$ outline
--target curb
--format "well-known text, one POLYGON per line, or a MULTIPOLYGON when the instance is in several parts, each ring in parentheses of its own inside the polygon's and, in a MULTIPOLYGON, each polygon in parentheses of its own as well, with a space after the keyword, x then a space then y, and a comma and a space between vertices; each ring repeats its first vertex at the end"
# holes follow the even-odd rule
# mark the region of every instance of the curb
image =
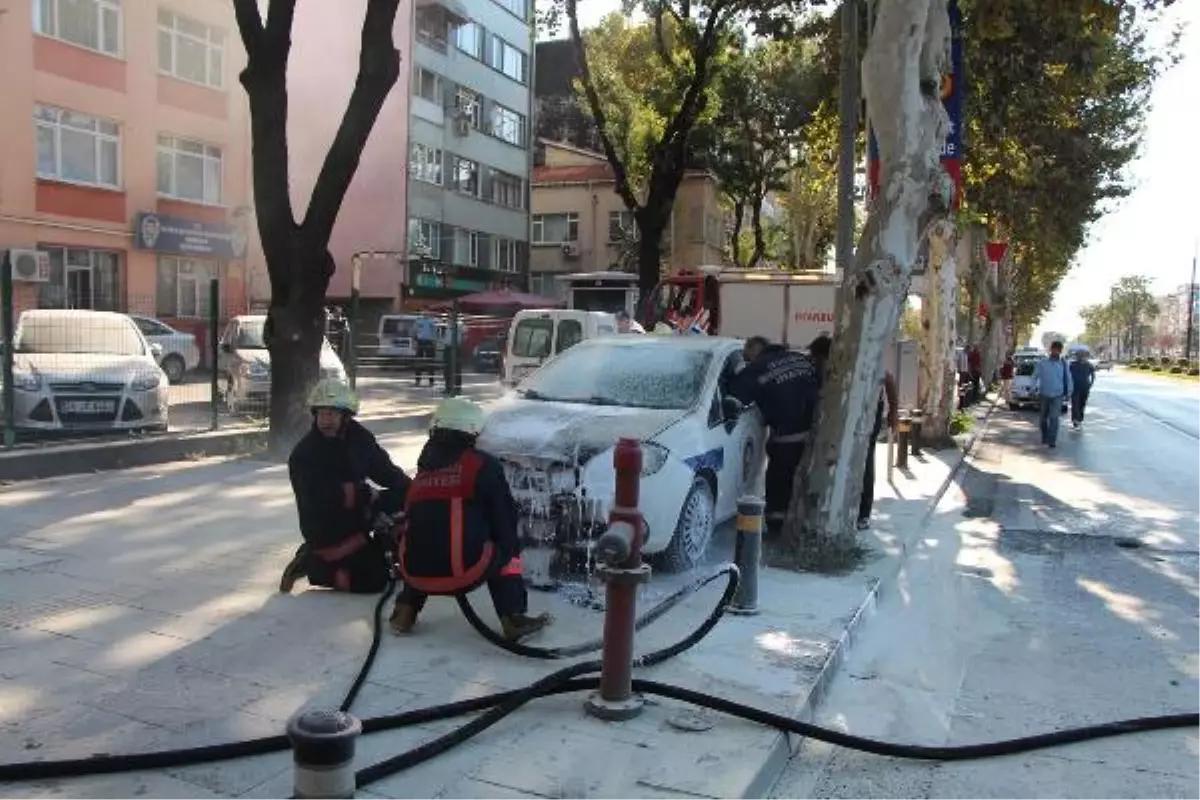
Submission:
MULTIPOLYGON (((259 429, 169 434, 139 440, 83 442, 8 452, 0 452, 0 484, 11 483, 140 467, 210 457, 246 455, 266 449, 268 442, 268 431, 264 427, 259 429)), ((411 415, 363 419, 377 436, 427 430, 432 416, 431 410, 411 415)))
MULTIPOLYGON (((824 700, 840 668, 861 634, 860 628, 876 613, 881 595, 890 590, 902 571, 909 554, 909 543, 903 540, 893 566, 872 581, 863 600, 855 610, 825 660, 810 690, 791 716, 801 722, 811 722, 824 700)), ((742 795, 747 798, 766 797, 796 752, 803 737, 789 733, 780 733, 770 748, 764 761, 742 795)), ((996 398, 991 403, 982 419, 960 452, 948 475, 928 503, 928 507, 916 528, 924 528, 989 425, 991 416, 1000 402, 996 398)))

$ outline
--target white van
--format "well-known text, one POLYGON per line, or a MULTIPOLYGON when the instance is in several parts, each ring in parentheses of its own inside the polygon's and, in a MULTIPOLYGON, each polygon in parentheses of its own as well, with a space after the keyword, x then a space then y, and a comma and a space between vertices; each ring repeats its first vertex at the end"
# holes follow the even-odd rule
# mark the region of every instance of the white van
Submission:
MULTIPOLYGON (((417 359, 417 340, 416 336, 417 324, 422 315, 418 314, 385 314, 379 319, 378 334, 378 348, 377 355, 384 363, 394 367, 406 367, 414 365, 417 359)), ((437 361, 441 359, 443 351, 450 341, 450 332, 448 323, 431 315, 427 315, 436 322, 435 352, 437 361)), ((465 342, 468 329, 466 323, 459 319, 459 343, 465 342)))
POLYGON ((509 329, 504 360, 504 384, 513 385, 535 370, 551 357, 568 349, 583 340, 617 334, 617 320, 613 313, 572 309, 521 310, 515 316, 509 329))

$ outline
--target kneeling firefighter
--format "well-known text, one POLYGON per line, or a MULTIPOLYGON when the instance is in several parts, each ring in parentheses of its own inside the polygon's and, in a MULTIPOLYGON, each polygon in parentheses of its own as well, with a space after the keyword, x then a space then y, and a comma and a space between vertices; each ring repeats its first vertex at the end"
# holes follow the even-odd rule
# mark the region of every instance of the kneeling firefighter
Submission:
POLYGON ((298 577, 306 576, 311 585, 358 593, 382 592, 389 578, 390 536, 376 537, 373 532, 378 515, 396 516, 402 508, 410 480, 366 428, 354 419, 360 402, 348 385, 336 379, 322 379, 313 389, 308 402, 314 418, 312 429, 296 445, 288 460, 289 474, 296 500, 299 523, 304 541, 281 578, 280 592, 289 593, 298 577), (381 488, 373 489, 368 480, 381 488))
POLYGON ((429 595, 459 596, 486 583, 505 638, 516 642, 545 627, 551 621, 549 615, 528 616, 528 599, 521 568, 517 508, 500 462, 474 445, 485 421, 482 409, 474 402, 461 398, 447 398, 436 408, 428 441, 419 456, 417 472, 408 491, 396 558, 404 585, 390 620, 393 632, 400 634, 410 632, 429 595))

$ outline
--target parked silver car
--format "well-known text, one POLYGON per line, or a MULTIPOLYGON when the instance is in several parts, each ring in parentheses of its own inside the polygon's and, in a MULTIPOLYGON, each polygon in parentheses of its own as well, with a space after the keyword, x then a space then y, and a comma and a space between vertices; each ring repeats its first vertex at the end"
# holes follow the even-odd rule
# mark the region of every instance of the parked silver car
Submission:
POLYGON ((141 315, 129 315, 151 345, 160 345, 163 350, 158 363, 166 374, 171 384, 179 384, 187 373, 198 368, 200 361, 200 354, 195 335, 177 330, 157 319, 141 315))
POLYGON ((166 430, 168 426, 168 380, 156 361, 161 351, 146 340, 133 322, 123 314, 82 310, 30 310, 22 313, 13 336, 15 425, 20 429, 42 431, 166 430))
MULTIPOLYGON (((243 315, 232 318, 228 323, 219 342, 218 363, 218 389, 228 412, 232 414, 250 413, 264 413, 268 410, 271 387, 271 357, 264 339, 266 315, 243 315)), ((320 376, 345 380, 346 376, 344 366, 327 339, 323 339, 320 355, 320 376)))

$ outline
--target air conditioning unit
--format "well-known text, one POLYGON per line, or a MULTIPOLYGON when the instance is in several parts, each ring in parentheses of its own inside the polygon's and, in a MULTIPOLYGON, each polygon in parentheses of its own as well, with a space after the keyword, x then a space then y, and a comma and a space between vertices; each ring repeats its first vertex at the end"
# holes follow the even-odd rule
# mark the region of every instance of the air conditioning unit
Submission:
POLYGON ((453 121, 453 129, 455 134, 459 136, 466 136, 470 133, 471 127, 471 122, 470 117, 463 113, 455 114, 453 121))
POLYGON ((48 253, 32 249, 10 249, 9 254, 13 282, 42 283, 50 282, 50 261, 48 253))
POLYGON ((569 242, 564 242, 562 245, 562 252, 565 258, 578 258, 580 255, 580 250, 577 244, 569 242))

